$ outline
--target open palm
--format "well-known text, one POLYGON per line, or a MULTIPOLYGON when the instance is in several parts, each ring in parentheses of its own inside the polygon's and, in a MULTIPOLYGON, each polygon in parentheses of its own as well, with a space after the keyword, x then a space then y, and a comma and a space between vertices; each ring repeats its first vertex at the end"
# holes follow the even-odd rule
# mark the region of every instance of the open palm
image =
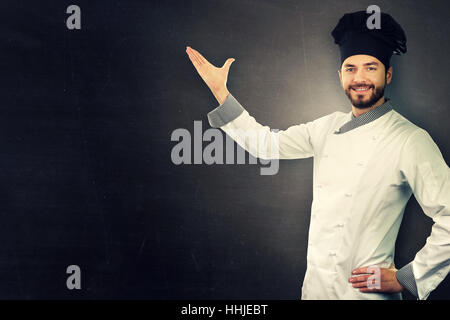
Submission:
POLYGON ((223 66, 220 68, 216 67, 209 62, 197 51, 187 46, 186 51, 191 61, 199 74, 204 81, 211 90, 212 92, 221 103, 220 95, 227 91, 226 86, 229 71, 231 64, 236 59, 232 58, 227 59, 223 66))

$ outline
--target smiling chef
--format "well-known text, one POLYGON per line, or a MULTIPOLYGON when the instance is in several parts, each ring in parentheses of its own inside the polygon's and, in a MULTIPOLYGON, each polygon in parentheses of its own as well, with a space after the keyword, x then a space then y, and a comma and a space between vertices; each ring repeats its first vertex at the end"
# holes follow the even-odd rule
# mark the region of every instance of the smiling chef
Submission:
POLYGON ((427 132, 409 121, 395 110, 394 105, 384 94, 385 86, 391 82, 393 71, 390 61, 392 55, 406 53, 406 37, 402 28, 389 14, 381 13, 380 28, 370 29, 366 23, 369 15, 365 10, 344 15, 331 33, 340 50, 341 64, 338 74, 343 88, 352 105, 352 111, 348 113, 336 112, 313 121, 275 132, 257 122, 228 91, 226 85, 228 74, 233 58, 228 59, 221 68, 214 67, 197 51, 187 46, 186 51, 196 70, 211 90, 220 105, 207 115, 211 127, 220 128, 255 157, 273 160, 272 146, 277 146, 276 159, 293 159, 314 157, 313 196, 308 244, 307 267, 302 289, 302 299, 402 299, 401 292, 406 289, 420 299, 426 299, 450 271, 450 171, 438 147, 427 132), (434 224, 425 245, 410 263, 397 270, 393 261, 395 244, 405 207, 413 193, 426 215, 433 219, 434 224), (249 130, 259 130, 258 147, 255 151, 242 136, 249 130))

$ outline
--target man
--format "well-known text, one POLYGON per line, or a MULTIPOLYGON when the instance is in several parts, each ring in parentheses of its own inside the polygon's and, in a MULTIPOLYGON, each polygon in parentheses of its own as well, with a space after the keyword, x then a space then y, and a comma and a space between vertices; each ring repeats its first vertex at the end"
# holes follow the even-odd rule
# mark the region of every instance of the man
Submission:
POLYGON ((223 130, 254 156, 267 159, 274 158, 268 151, 273 145, 278 145, 276 158, 287 159, 314 157, 313 199, 308 244, 307 269, 302 289, 302 299, 402 299, 401 292, 406 288, 420 299, 426 299, 450 271, 450 171, 438 148, 428 133, 410 122, 393 109, 391 101, 384 97, 384 87, 391 82, 393 69, 389 62, 392 54, 406 53, 406 37, 402 29, 389 14, 381 13, 381 29, 368 29, 366 23, 368 16, 364 11, 343 15, 332 34, 340 48, 341 64, 338 74, 344 90, 352 104, 352 111, 348 113, 336 112, 308 123, 291 126, 286 130, 275 132, 257 122, 227 90, 226 85, 229 68, 234 59, 228 59, 221 69, 213 66, 197 51, 187 46, 187 54, 200 75, 221 105, 208 114, 210 124, 223 130), (399 270, 393 266, 395 243, 405 207, 413 192, 424 212, 434 220, 432 231, 425 245, 416 255, 414 260, 399 270), (260 130, 256 153, 241 136, 248 130, 260 130))

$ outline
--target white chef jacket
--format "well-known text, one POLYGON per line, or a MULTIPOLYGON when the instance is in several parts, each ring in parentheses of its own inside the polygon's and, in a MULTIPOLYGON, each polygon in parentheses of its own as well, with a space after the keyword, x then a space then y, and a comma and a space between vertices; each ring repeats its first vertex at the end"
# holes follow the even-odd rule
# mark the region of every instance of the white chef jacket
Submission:
POLYGON ((401 294, 373 293, 362 293, 351 285, 348 280, 353 269, 365 266, 393 267, 395 243, 406 204, 413 192, 425 214, 433 219, 434 225, 425 245, 416 255, 411 265, 419 300, 426 299, 450 271, 450 171, 437 146, 427 132, 415 125, 393 110, 372 121, 342 134, 336 134, 342 126, 352 120, 352 113, 336 112, 307 123, 292 126, 274 133, 269 127, 259 124, 230 93, 225 102, 207 115, 211 126, 220 128, 255 157, 266 159, 294 159, 314 157, 313 193, 307 255, 307 268, 302 289, 302 299, 402 299, 401 294), (248 130, 259 131, 257 149, 244 138, 248 130), (272 153, 275 145, 277 150, 276 157, 272 153))

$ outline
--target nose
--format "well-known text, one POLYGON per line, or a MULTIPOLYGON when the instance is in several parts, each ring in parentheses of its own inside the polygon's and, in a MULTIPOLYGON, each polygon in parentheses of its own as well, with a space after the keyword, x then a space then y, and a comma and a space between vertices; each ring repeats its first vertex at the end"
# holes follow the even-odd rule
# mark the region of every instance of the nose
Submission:
POLYGON ((363 70, 361 69, 359 69, 359 71, 358 69, 354 75, 354 79, 353 77, 354 82, 358 83, 365 82, 365 75, 363 70))

